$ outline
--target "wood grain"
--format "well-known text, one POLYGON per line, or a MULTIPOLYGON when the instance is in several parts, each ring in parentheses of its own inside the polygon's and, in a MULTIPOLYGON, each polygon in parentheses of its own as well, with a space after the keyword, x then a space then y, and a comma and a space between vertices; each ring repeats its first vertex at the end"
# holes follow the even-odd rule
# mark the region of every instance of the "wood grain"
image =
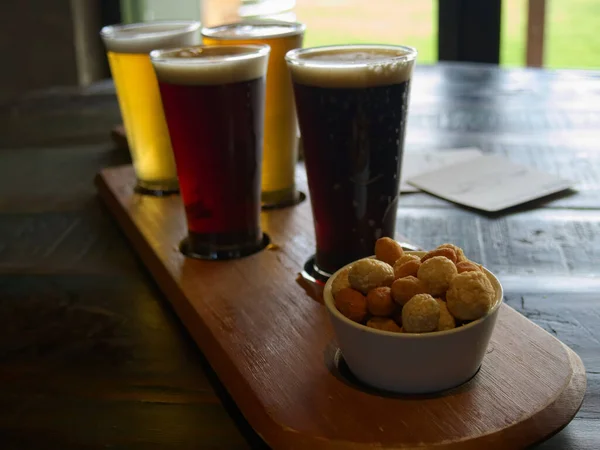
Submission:
POLYGON ((178 252, 177 244, 186 233, 181 199, 176 197, 161 199, 136 196, 132 191, 135 180, 130 166, 103 170, 97 181, 100 194, 176 311, 249 422, 270 445, 277 448, 365 448, 380 447, 469 449, 482 448, 522 448, 551 436, 568 423, 581 405, 586 385, 584 368, 579 357, 556 339, 507 306, 503 306, 489 351, 479 374, 469 383, 439 396, 417 397, 388 397, 360 389, 334 373, 332 355, 335 343, 323 306, 306 295, 296 281, 297 274, 312 250, 312 223, 307 205, 263 214, 263 225, 278 248, 235 261, 217 263, 187 259, 178 252))
MULTIPOLYGON (((107 81, 85 89, 57 87, 0 103, 0 394, 0 444, 3 450, 44 449, 124 449, 261 448, 265 446, 246 422, 119 229, 97 197, 92 178, 101 168, 129 163, 128 151, 116 148, 108 132, 121 121, 113 85, 107 81)), ((478 64, 439 63, 433 66, 419 65, 415 70, 406 140, 407 151, 474 146, 576 181, 576 194, 526 206, 499 216, 485 216, 424 194, 404 195, 400 198, 397 230, 425 248, 446 241, 461 243, 473 259, 485 259, 487 267, 499 275, 505 290, 507 303, 576 351, 586 364, 588 387, 580 412, 566 428, 539 446, 544 450, 598 450, 600 446, 600 301, 598 225, 600 205, 600 79, 597 72, 508 68, 478 64)), ((298 185, 306 188, 306 173, 300 164, 297 173, 298 185)))

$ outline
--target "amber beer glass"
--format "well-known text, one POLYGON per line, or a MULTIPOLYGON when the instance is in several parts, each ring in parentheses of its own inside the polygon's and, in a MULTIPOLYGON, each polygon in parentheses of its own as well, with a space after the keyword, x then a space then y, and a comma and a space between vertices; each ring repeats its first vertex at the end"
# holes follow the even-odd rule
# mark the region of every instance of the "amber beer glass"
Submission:
POLYGON ((285 60, 285 54, 290 50, 302 47, 305 25, 297 23, 269 20, 255 20, 202 29, 203 44, 211 45, 268 44, 271 49, 268 68, 264 136, 262 176, 262 200, 265 207, 285 206, 295 203, 298 199, 295 184, 295 169, 297 160, 298 130, 291 83, 285 60))
POLYGON ((160 99, 156 77, 148 53, 154 49, 178 47, 200 44, 200 23, 193 21, 165 21, 123 25, 106 26, 102 29, 101 35, 106 47, 110 66, 116 89, 123 122, 137 180, 136 190, 140 193, 155 195, 162 195, 178 191, 178 185, 176 171, 171 146, 160 99))
POLYGON ((262 248, 265 241, 260 225, 260 186, 266 80, 269 46, 201 46, 184 49, 152 51, 151 57, 156 73, 175 158, 188 227, 188 236, 181 246, 186 255, 206 259, 226 259, 244 256, 255 252, 262 248))
POLYGON ((394 237, 411 74, 417 52, 411 47, 383 45, 345 45, 290 51, 286 57, 293 81, 299 124, 302 138, 315 227, 317 247, 315 259, 315 272, 325 277, 354 260, 373 254, 375 241, 382 236, 394 237))

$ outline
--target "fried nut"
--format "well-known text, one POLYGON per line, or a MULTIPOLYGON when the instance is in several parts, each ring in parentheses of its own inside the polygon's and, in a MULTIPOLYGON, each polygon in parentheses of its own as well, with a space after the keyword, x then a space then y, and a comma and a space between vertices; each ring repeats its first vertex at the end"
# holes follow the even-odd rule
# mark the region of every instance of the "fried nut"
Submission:
POLYGON ((353 289, 349 288, 344 288, 338 292, 337 298, 335 298, 335 304, 337 309, 347 318, 355 322, 362 322, 365 318, 367 314, 367 304, 365 296, 353 289))
POLYGON ((332 294, 335 299, 340 290, 351 287, 348 279, 348 275, 351 267, 347 267, 339 272, 337 276, 334 279, 331 285, 332 294))
POLYGON ((437 249, 448 248, 452 249, 455 251, 456 257, 456 261, 457 263, 468 260, 464 253, 463 249, 453 244, 447 243, 445 243, 437 247, 437 249))
POLYGON ((437 329, 436 331, 441 331, 448 330, 452 329, 456 327, 456 322, 454 318, 449 311, 447 306, 445 302, 440 299, 435 298, 437 302, 440 309, 440 316, 437 329))
POLYGON ((428 294, 418 294, 410 299, 403 308, 402 316, 403 328, 406 333, 422 333, 435 331, 438 327, 440 316, 440 307, 434 298, 428 294))
MULTIPOLYGON (((457 269, 454 263, 449 259, 443 256, 435 256, 421 263, 417 274, 417 278, 425 283, 430 294, 436 296, 441 295, 447 291, 452 280, 457 274, 457 269)), ((447 251, 451 249, 443 249, 447 251)))
POLYGON ((458 273, 468 272, 473 271, 478 271, 482 272, 481 267, 471 261, 462 261, 458 263, 457 262, 456 266, 458 273))
POLYGON ((421 264, 420 260, 416 259, 417 260, 413 259, 408 261, 401 265, 395 264, 394 267, 394 275, 396 279, 405 277, 410 276, 417 276, 418 271, 421 264))
POLYGON ((413 276, 409 276, 395 280, 391 287, 392 298, 399 305, 403 306, 413 297, 418 294, 424 294, 429 292, 424 282, 413 276))
POLYGON ((388 287, 378 287, 369 291, 366 298, 367 302, 367 308, 369 313, 374 316, 388 317, 395 309, 396 305, 391 296, 391 289, 388 287))
POLYGON ((393 266, 396 261, 403 256, 403 250, 400 244, 394 240, 388 237, 382 237, 377 240, 375 244, 375 255, 378 260, 385 262, 390 265, 393 266))
POLYGON ((457 257, 455 250, 451 248, 439 248, 428 252, 420 258, 422 263, 434 257, 444 257, 448 259, 453 263, 456 263, 457 257))
POLYGON ((367 321, 367 327, 368 327, 380 330, 385 331, 400 333, 403 331, 393 320, 389 318, 379 317, 373 317, 367 321))
POLYGON ((392 266, 384 262, 374 259, 363 259, 354 263, 350 269, 348 277, 351 287, 365 294, 376 287, 389 286, 394 282, 394 274, 392 266))
POLYGON ((447 305, 450 312, 455 318, 462 321, 471 320, 475 320, 485 316, 492 307, 495 299, 495 290, 484 272, 477 271, 472 272, 464 272, 455 276, 451 282, 446 295, 447 305))

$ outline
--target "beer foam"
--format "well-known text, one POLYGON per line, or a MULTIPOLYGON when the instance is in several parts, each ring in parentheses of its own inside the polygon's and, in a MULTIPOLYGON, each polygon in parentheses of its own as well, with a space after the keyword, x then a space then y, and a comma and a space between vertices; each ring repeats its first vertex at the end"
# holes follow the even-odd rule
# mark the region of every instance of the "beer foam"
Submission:
POLYGON ((266 75, 268 59, 270 48, 266 45, 254 45, 222 46, 217 45, 213 46, 201 46, 165 51, 151 51, 151 58, 158 80, 167 83, 187 85, 207 85, 226 84, 256 79, 266 75))
POLYGON ((146 54, 155 49, 161 49, 182 47, 199 44, 200 40, 199 32, 200 22, 194 21, 158 21, 126 25, 115 25, 104 27, 101 31, 102 38, 108 51, 119 53, 127 53, 146 54))
POLYGON ((293 80, 300 84, 331 88, 361 88, 403 83, 410 79, 416 56, 416 51, 408 47, 380 45, 353 45, 351 46, 333 46, 301 50, 292 50, 286 57, 293 80))
POLYGON ((225 40, 230 39, 234 40, 241 39, 262 39, 277 38, 296 35, 304 32, 305 28, 303 24, 295 22, 288 22, 272 20, 255 20, 253 21, 247 21, 224 25, 211 28, 205 28, 201 31, 203 36, 211 38, 225 40))

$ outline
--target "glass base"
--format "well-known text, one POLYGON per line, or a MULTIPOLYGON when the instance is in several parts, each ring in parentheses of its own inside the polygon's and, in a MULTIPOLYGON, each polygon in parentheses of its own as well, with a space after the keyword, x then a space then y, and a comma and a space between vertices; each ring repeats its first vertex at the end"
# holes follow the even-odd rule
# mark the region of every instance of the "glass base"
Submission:
POLYGON ((304 265, 302 273, 302 277, 308 280, 324 285, 327 281, 333 274, 323 270, 316 265, 315 254, 308 259, 304 265))
POLYGON ((142 195, 154 196, 159 197, 172 195, 179 194, 179 188, 178 183, 170 182, 149 182, 138 180, 134 190, 135 193, 142 195))
POLYGON ((260 251, 267 247, 270 243, 270 237, 264 232, 262 239, 259 243, 240 246, 236 246, 232 245, 228 246, 204 245, 196 245, 192 248, 189 237, 184 238, 180 245, 180 251, 187 257, 204 260, 228 260, 240 258, 251 255, 260 251))
POLYGON ((306 195, 302 192, 294 189, 293 190, 289 190, 269 192, 262 192, 261 196, 262 208, 264 210, 278 209, 296 205, 300 203, 306 199, 306 195))

